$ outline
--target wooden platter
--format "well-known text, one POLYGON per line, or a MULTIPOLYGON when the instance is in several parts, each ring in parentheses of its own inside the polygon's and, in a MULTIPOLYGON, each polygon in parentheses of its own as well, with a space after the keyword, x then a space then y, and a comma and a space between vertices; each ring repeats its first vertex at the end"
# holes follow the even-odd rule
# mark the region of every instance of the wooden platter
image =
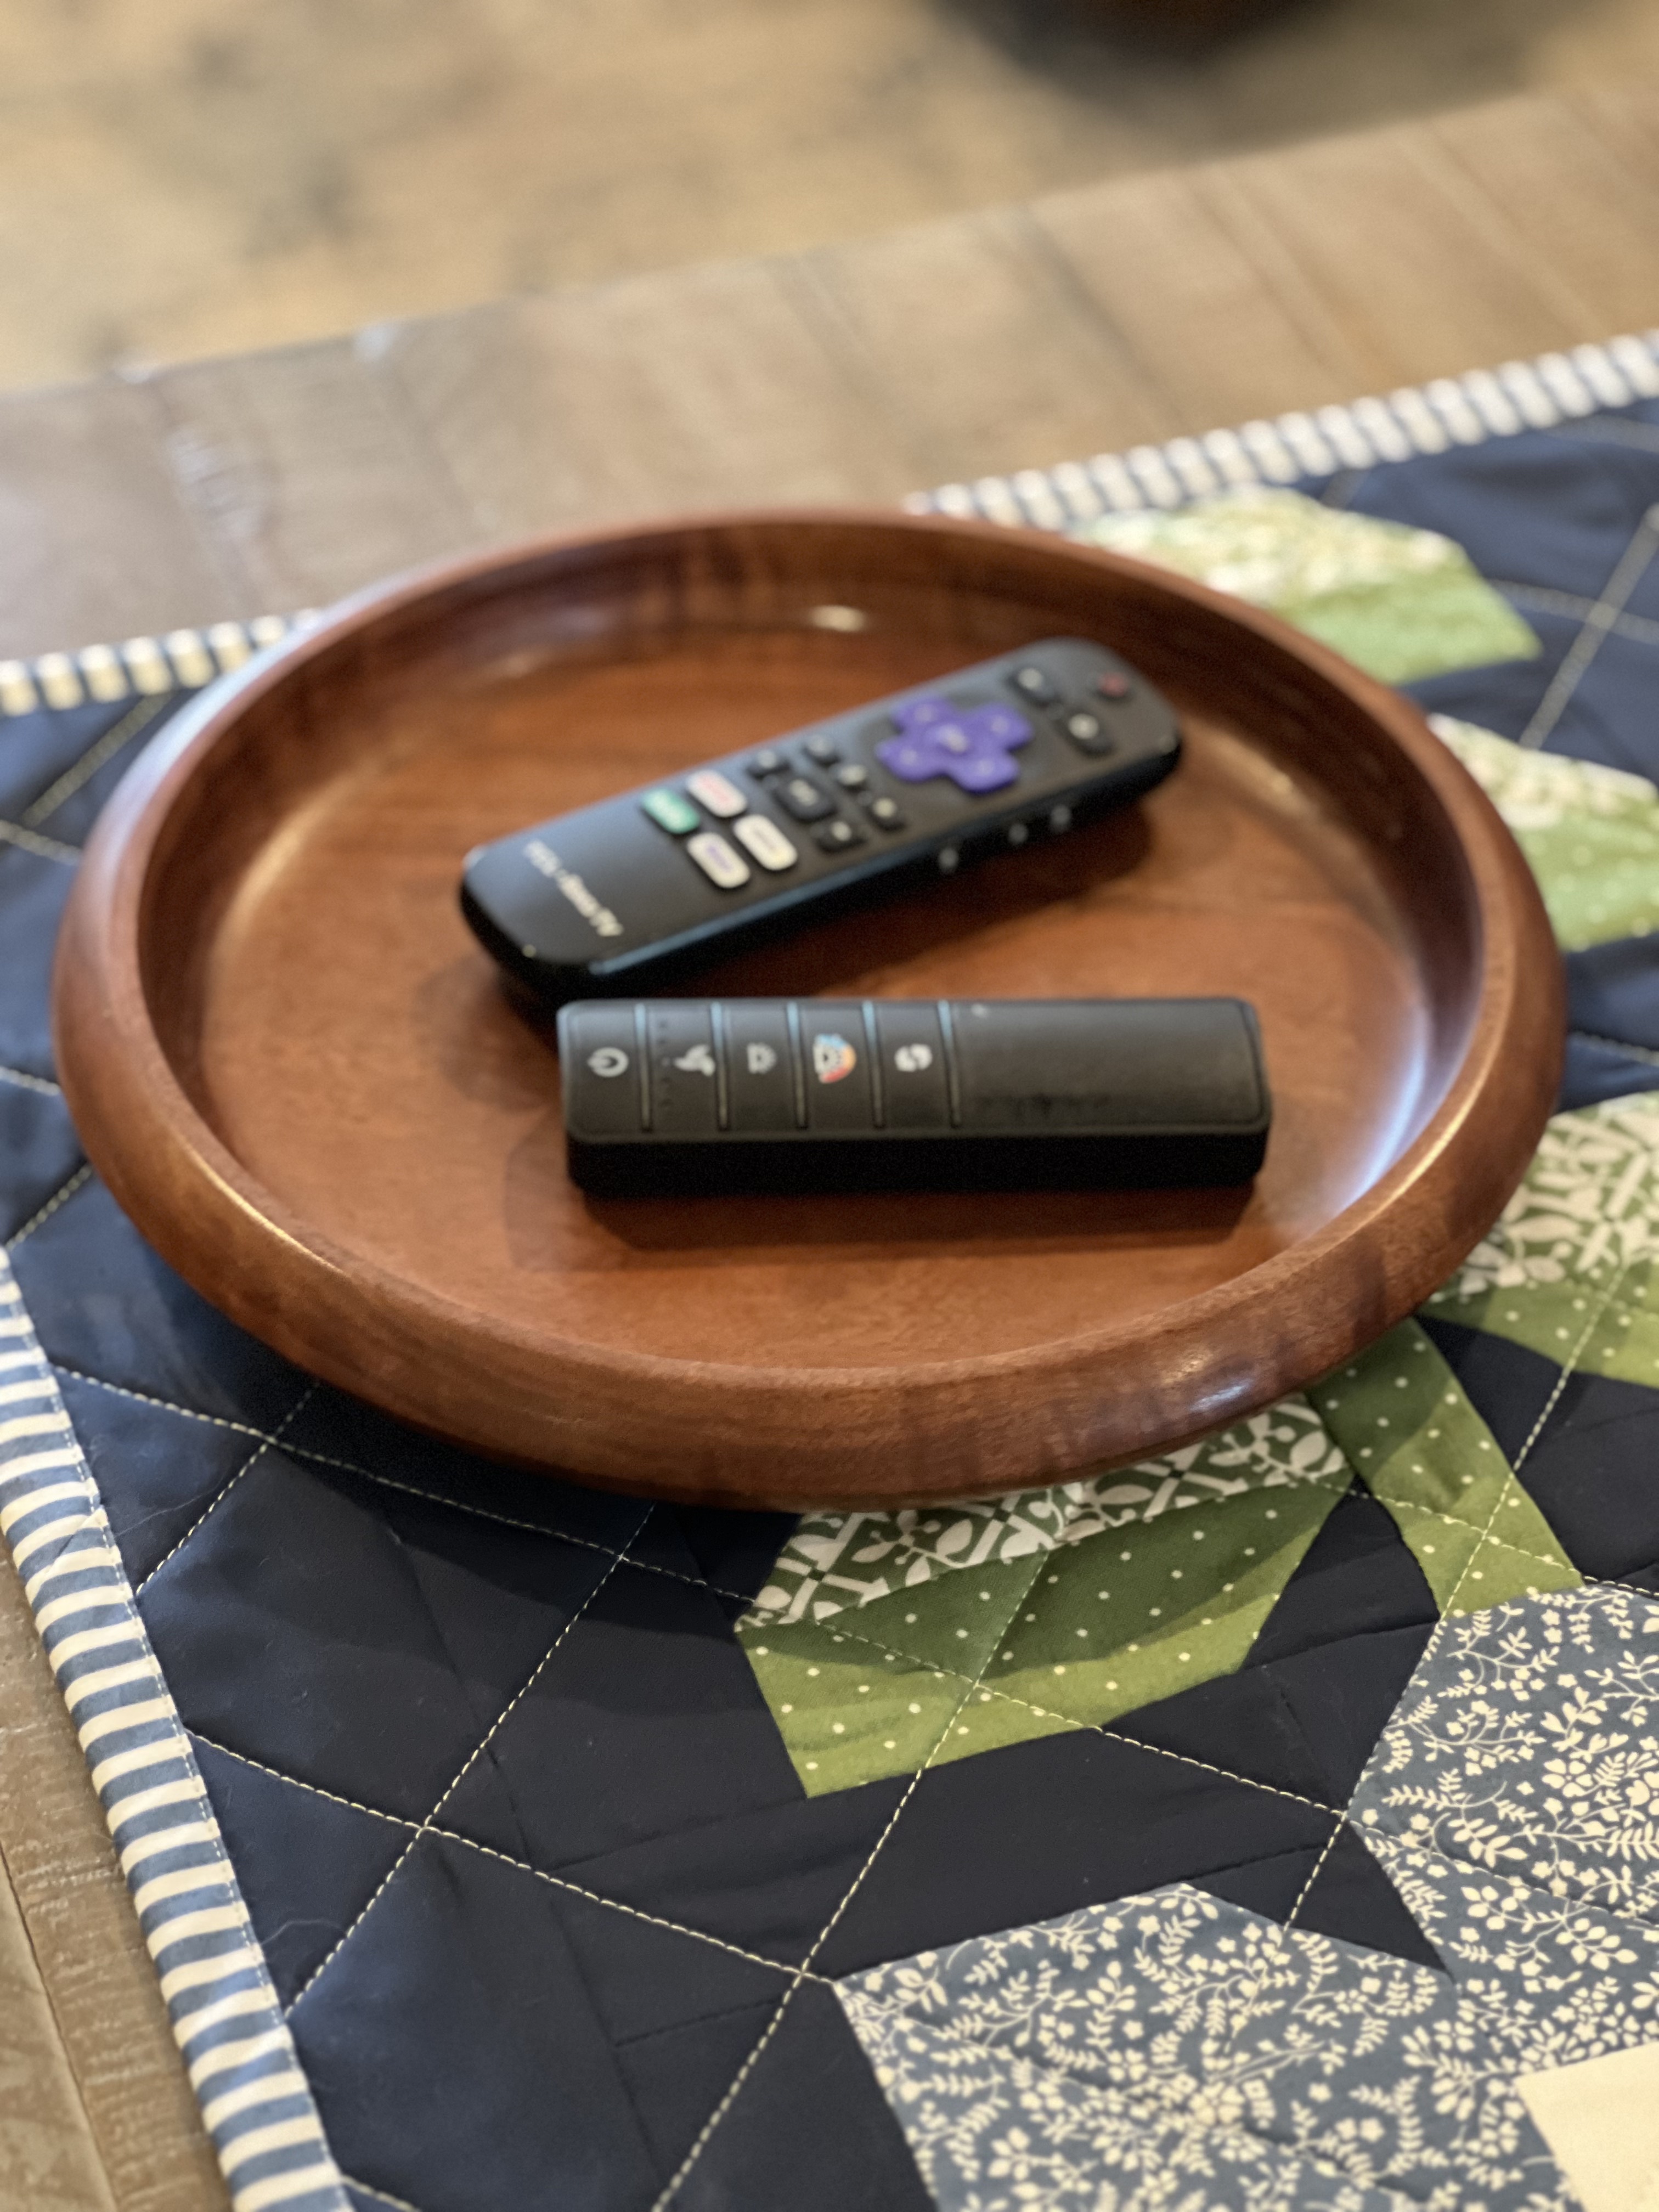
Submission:
POLYGON ((1518 1181, 1553 1103, 1563 1042, 1560 966, 1533 879, 1496 814, 1408 704, 1280 623, 1158 570, 1044 537, 939 520, 814 513, 709 518, 543 545, 440 570, 362 599, 199 701, 140 763, 106 811, 78 879, 59 946, 55 1009, 61 1075, 90 1157, 142 1231, 207 1297, 300 1364, 412 1422, 487 1453, 647 1493, 732 1504, 894 1502, 1023 1486, 1166 1449, 1309 1382, 1408 1312, 1480 1237, 1518 1181), (1148 801, 1113 820, 731 964, 705 983, 724 992, 902 995, 1240 994, 1260 1008, 1278 1115, 1265 1170, 1250 1191, 587 1203, 567 1182, 551 1040, 511 1008, 455 906, 460 858, 476 842, 989 654, 1060 632, 1098 636, 1146 670, 1182 714, 1187 757, 1148 801))

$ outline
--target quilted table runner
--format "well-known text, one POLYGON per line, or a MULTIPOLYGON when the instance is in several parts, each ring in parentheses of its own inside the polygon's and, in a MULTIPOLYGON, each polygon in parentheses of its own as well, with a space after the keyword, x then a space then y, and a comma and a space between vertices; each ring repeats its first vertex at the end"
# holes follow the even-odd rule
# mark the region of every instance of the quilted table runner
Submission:
POLYGON ((1635 340, 1375 403, 933 495, 933 504, 1079 531, 1269 603, 1416 695, 1506 816, 1539 875, 1569 969, 1573 1036, 1561 1109, 1504 1218, 1414 1318, 1310 1391, 1165 1459, 1030 1492, 894 1514, 729 1515, 610 1498, 505 1470, 416 1435, 295 1370, 208 1309, 142 1243, 82 1158, 52 1074, 46 1006, 52 938, 81 845, 113 781, 191 685, 260 641, 232 627, 0 671, 0 1522, 101 1796, 184 2056, 240 2212, 499 2212, 503 2206, 623 2212, 1058 2212, 1659 2207, 1659 356, 1635 340))

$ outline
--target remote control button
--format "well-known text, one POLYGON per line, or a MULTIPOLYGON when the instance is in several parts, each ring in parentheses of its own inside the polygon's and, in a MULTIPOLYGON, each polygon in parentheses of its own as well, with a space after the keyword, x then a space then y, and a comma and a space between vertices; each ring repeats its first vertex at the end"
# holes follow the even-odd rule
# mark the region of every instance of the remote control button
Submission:
POLYGON ((764 748, 751 757, 745 765, 745 773, 757 781, 763 781, 771 777, 786 772, 790 763, 783 754, 773 748, 764 748))
POLYGON ((1029 743, 1033 732, 1029 719, 1000 702, 962 708, 937 695, 915 700, 895 711, 899 734, 877 745, 877 758, 902 781, 915 783, 945 775, 969 796, 981 795, 1017 782, 1019 772, 1011 753, 1029 743))
POLYGON ((1128 700, 1133 696, 1133 685, 1127 677, 1117 672, 1109 672, 1097 678, 1097 690, 1102 697, 1115 703, 1121 703, 1128 700))
POLYGON ((1009 680, 1022 696, 1039 704, 1053 704, 1060 696, 1057 688, 1046 671, 1036 664, 1027 664, 1017 669, 1009 680))
POLYGON ((814 832, 815 842, 822 851, 830 854, 849 849, 865 842, 862 833, 843 817, 824 823, 814 832))
POLYGON ((822 766, 830 766, 842 759, 841 750, 834 741, 821 734, 805 740, 804 750, 811 760, 822 766))
POLYGON ((706 1002, 647 1002, 646 1018, 653 1133, 661 1135, 711 1134, 720 1127, 720 1084, 710 1010, 706 1002))
POLYGON ((642 1128, 642 1093, 637 1038, 632 1006, 598 1003, 578 1005, 565 1018, 565 1041, 569 1048, 560 1055, 568 1123, 581 1136, 626 1135, 642 1128))
POLYGON ((743 793, 730 780, 719 771, 706 769, 686 777, 686 789, 707 811, 720 819, 732 819, 746 811, 749 802, 743 793))
POLYGON ((687 836, 699 829, 702 818, 696 809, 681 793, 662 787, 647 793, 640 801, 641 811, 660 828, 674 836, 687 836))
POLYGON ((1009 825, 1005 834, 1006 844, 1012 848, 1018 848, 1029 841, 1030 827, 1025 822, 1018 821, 1009 825))
POLYGON ((1062 803, 1056 805, 1051 809, 1048 817, 1048 828, 1052 834, 1057 835, 1063 834, 1071 829, 1074 819, 1072 807, 1062 803))
POLYGON ((881 796, 870 799, 866 810, 869 818, 884 831, 896 831, 906 827, 907 818, 896 802, 890 797, 881 796))
POLYGON ((861 765, 855 763, 847 763, 836 769, 833 780, 843 789, 854 792, 863 790, 869 783, 868 771, 861 765))
POLYGON ((750 880, 750 872, 744 861, 722 836, 714 832, 705 832, 690 839, 684 848, 704 875, 718 888, 726 890, 738 890, 750 880))
POLYGON ((723 1001, 722 1012, 729 1102, 729 1125, 735 1133, 790 1132, 798 1127, 795 1075, 786 1009, 782 1001, 723 1001))
POLYGON ((1096 757, 1116 750, 1116 740, 1106 732, 1098 717, 1087 710, 1079 710, 1067 714, 1064 719, 1062 726, 1067 736, 1079 750, 1096 757))
POLYGON ((769 817, 750 813, 734 823, 733 834, 751 857, 768 871, 775 872, 787 870, 796 864, 799 856, 795 846, 769 817))
POLYGON ((936 1007, 929 1005, 878 1001, 874 1008, 880 1054, 885 1125, 893 1129, 947 1129, 950 1126, 948 1075, 944 1042, 936 1007))
POLYGON ((776 796, 793 817, 804 823, 820 820, 835 811, 835 802, 811 777, 797 773, 776 787, 776 796))
POLYGON ((862 1008, 857 1004, 830 1005, 809 1001, 799 1006, 808 1125, 812 1129, 868 1131, 874 1126, 869 1057, 862 1008))

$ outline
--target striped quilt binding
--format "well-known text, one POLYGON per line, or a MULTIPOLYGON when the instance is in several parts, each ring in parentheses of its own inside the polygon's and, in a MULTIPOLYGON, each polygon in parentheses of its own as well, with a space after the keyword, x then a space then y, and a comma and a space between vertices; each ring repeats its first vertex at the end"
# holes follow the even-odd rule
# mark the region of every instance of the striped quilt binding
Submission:
POLYGON ((1599 411, 1659 396, 1659 330, 1396 390, 1384 398, 1368 398, 1109 454, 940 487, 906 500, 906 509, 1060 531, 1110 514, 1171 507, 1231 489, 1288 484, 1555 428, 1599 411))
POLYGON ((0 1524, 92 1774, 184 2060, 237 2212, 351 2212, 195 1759, 136 1606, 134 1595, 99 1495, 4 1253, 0 1251, 0 1524))

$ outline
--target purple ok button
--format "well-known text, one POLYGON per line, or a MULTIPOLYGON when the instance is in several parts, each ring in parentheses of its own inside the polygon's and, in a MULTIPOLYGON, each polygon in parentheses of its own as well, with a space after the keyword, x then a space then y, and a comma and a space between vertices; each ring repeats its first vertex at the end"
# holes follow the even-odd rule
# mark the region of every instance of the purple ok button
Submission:
POLYGON ((892 715, 900 733, 876 745, 876 757, 897 779, 912 784, 946 775, 964 793, 977 795, 1000 789, 1018 780, 1018 769, 1010 754, 1030 741, 1033 727, 1024 714, 1000 702, 963 710, 940 696, 927 696, 896 708, 892 715))

